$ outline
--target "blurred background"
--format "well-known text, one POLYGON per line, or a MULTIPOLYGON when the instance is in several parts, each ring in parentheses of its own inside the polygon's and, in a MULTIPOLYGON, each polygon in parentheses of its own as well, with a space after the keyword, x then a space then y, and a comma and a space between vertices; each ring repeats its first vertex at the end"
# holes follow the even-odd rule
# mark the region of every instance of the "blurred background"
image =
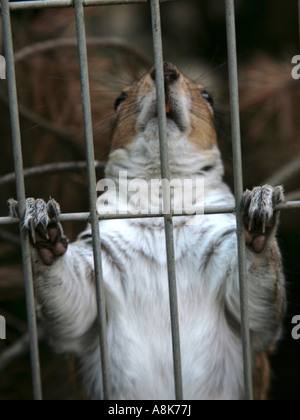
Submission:
MULTIPOLYGON (((26 195, 47 199, 51 196, 60 202, 63 213, 88 211, 87 179, 85 172, 73 163, 85 160, 79 77, 73 9, 48 10, 13 12, 12 17, 24 161, 25 168, 39 167, 26 180, 26 195), (57 164, 66 162, 71 165, 58 168, 57 164)), ((300 199, 300 128, 299 109, 300 81, 292 78, 292 57, 299 54, 299 33, 297 0, 236 0, 236 8, 244 182, 246 189, 267 182, 284 185, 288 199, 300 199)), ((153 64, 150 4, 86 8, 86 18, 94 131, 98 179, 103 175, 103 169, 109 150, 114 101, 124 86, 138 77, 153 64)), ((227 183, 233 185, 231 140, 230 139, 226 35, 224 2, 205 0, 181 0, 161 4, 164 56, 165 60, 172 61, 188 76, 203 83, 214 96, 220 121, 219 128, 219 142, 223 157, 227 183)), ((0 399, 23 400, 32 398, 29 354, 26 342, 26 315, 21 258, 18 233, 14 227, 0 227, 0 314, 5 316, 7 321, 7 340, 0 342, 0 399)), ((288 309, 282 341, 272 357, 272 385, 269 398, 275 400, 300 399, 300 342, 291 338, 291 318, 300 313, 300 210, 282 211, 280 231, 278 235, 287 279, 288 309)), ((45 399, 85 399, 74 372, 76 363, 71 357, 54 355, 41 333, 40 345, 43 389, 45 399)), ((0 80, 0 216, 7 216, 7 199, 16 196, 6 86, 5 80, 0 80)), ((65 231, 72 241, 84 226, 77 223, 65 223, 65 231)), ((0 29, 0 54, 3 54, 2 33, 0 29)))

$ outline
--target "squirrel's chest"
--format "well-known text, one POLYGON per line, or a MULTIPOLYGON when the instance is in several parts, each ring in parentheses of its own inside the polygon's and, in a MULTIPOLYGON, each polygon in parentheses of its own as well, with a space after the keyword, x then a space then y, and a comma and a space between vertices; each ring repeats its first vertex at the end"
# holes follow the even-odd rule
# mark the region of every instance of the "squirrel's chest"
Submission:
MULTIPOLYGON (((145 395, 155 399, 161 398, 173 399, 172 337, 171 332, 168 273, 164 230, 156 226, 153 230, 146 227, 121 223, 114 225, 114 233, 110 230, 110 243, 115 244, 112 251, 118 258, 118 265, 123 276, 112 282, 107 279, 115 301, 108 313, 108 340, 111 368, 113 372, 123 372, 121 376, 112 374, 115 379, 116 398, 141 398, 145 395)), ((210 231, 210 221, 199 227, 175 229, 174 242, 176 278, 184 387, 188 398, 208 397, 218 397, 209 394, 209 388, 216 388, 216 383, 210 383, 213 377, 217 382, 224 380, 224 365, 232 366, 226 380, 231 394, 225 395, 225 388, 220 389, 219 397, 238 398, 240 390, 239 376, 242 364, 239 338, 233 336, 227 324, 225 315, 206 273, 205 264, 206 251, 216 239, 216 235, 210 231)), ((215 279, 221 276, 217 273, 214 277, 216 291, 219 287, 215 279)), ((105 228, 102 237, 105 242, 105 228)), ((105 246, 106 252, 110 252, 109 248, 105 246)), ((217 264, 213 270, 218 270, 217 264)))
MULTIPOLYGON (((127 286, 117 312, 110 319, 108 326, 110 365, 113 372, 122 372, 122 375, 113 375, 115 381, 116 397, 143 399, 146 394, 151 399, 174 399, 172 343, 168 278, 166 269, 156 267, 151 271, 149 267, 142 268, 137 266, 132 277, 126 279, 132 283, 127 286)), ((192 399, 203 398, 217 398, 216 393, 210 395, 211 389, 218 389, 218 383, 224 381, 219 397, 238 399, 241 387, 240 380, 242 365, 241 348, 239 338, 232 335, 218 301, 207 294, 206 284, 192 266, 182 268, 179 263, 176 270, 182 371, 186 398, 192 399), (224 374, 224 366, 229 368, 224 374)))

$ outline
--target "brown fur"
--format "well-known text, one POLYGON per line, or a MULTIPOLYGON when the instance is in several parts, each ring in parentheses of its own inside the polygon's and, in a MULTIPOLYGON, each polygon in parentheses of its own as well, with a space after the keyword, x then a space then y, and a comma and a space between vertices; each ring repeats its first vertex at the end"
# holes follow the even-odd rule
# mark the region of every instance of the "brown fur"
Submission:
POLYGON ((208 106, 207 103, 200 93, 204 87, 201 85, 197 85, 185 79, 187 83, 192 100, 191 119, 191 124, 192 130, 188 137, 190 141, 198 147, 202 149, 211 149, 217 142, 217 137, 216 132, 213 121, 213 117, 212 112, 208 106))
POLYGON ((269 387, 270 383, 270 368, 268 359, 267 355, 265 351, 260 351, 255 354, 255 369, 253 375, 253 392, 255 400, 266 400, 269 387))
POLYGON ((135 83, 135 84, 131 86, 124 89, 123 92, 127 93, 128 97, 125 102, 120 108, 117 115, 116 126, 113 134, 112 143, 112 150, 117 149, 121 147, 125 147, 129 145, 134 139, 137 135, 138 131, 136 124, 136 120, 138 115, 138 106, 136 100, 139 83, 135 83), (122 120, 122 124, 118 123, 122 120))
MULTIPOLYGON (((213 113, 209 105, 202 95, 203 86, 195 83, 183 76, 175 66, 174 67, 179 76, 177 80, 170 86, 166 92, 166 103, 168 97, 179 91, 186 99, 190 101, 190 111, 189 115, 190 119, 189 130, 186 134, 188 139, 198 148, 203 149, 210 149, 218 142, 213 120, 213 113)), ((116 114, 116 127, 114 131, 112 142, 112 150, 122 147, 128 147, 141 130, 137 123, 142 100, 151 92, 156 89, 155 82, 151 77, 152 68, 141 80, 124 89, 123 92, 129 96, 120 106, 116 114)))

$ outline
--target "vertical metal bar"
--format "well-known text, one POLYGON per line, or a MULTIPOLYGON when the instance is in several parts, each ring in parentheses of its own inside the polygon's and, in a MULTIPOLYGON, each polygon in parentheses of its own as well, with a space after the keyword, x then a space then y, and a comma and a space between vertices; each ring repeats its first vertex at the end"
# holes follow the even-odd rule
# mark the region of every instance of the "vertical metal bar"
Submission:
POLYGON ((103 391, 103 398, 107 400, 111 399, 110 373, 109 371, 107 337, 106 315, 105 302, 105 296, 102 269, 100 232, 99 227, 99 221, 96 210, 97 193, 96 190, 96 176, 94 164, 95 159, 94 156, 93 133, 92 124, 90 94, 87 53, 83 1, 81 0, 74 0, 79 56, 81 87, 82 100, 84 123, 86 152, 89 187, 90 220, 92 229, 94 258, 96 287, 98 314, 98 320, 100 344, 103 391))
MULTIPOLYGON (((176 281, 175 264, 175 259, 172 214, 165 214, 164 219, 166 244, 169 286, 170 306, 172 337, 174 374, 176 400, 183 400, 181 361, 180 339, 176 281)), ((168 151, 166 131, 165 97, 164 84, 163 61, 160 12, 159 0, 151 0, 151 6, 152 26, 154 50, 156 73, 157 99, 159 127, 161 166, 161 171, 162 179, 170 179, 168 160, 168 151)), ((163 197, 168 197, 169 193, 163 186, 163 197)))
POLYGON ((16 184, 17 197, 19 206, 20 220, 20 234, 23 264, 28 324, 30 342, 31 368, 32 372, 33 396, 35 400, 42 400, 40 368, 38 344, 38 335, 36 321, 35 302, 33 282, 29 239, 27 231, 23 227, 26 199, 23 172, 23 165, 21 139, 19 118, 18 111, 18 104, 14 63, 14 57, 11 24, 9 6, 9 0, 1 0, 1 10, 3 29, 4 50, 6 59, 7 81, 9 105, 11 125, 16 184))
POLYGON ((243 191, 242 159, 239 110, 238 74, 237 67, 236 33, 235 26, 235 17, 234 0, 225 0, 226 8, 227 41, 228 45, 229 74, 231 109, 232 138, 233 144, 234 185, 236 204, 237 232, 238 246, 239 282, 240 290, 241 322, 244 368, 245 398, 249 400, 253 399, 251 359, 250 334, 249 329, 248 294, 247 276, 246 267, 246 250, 241 206, 243 191))

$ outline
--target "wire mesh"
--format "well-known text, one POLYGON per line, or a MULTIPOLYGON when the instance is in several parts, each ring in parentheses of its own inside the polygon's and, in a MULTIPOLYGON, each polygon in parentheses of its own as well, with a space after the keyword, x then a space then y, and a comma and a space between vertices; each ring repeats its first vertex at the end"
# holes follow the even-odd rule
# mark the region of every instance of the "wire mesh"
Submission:
MULTIPOLYGON (((1 0, 1 13, 3 24, 3 33, 7 70, 7 79, 17 191, 17 196, 21 218, 20 229, 30 343, 33 390, 34 400, 42 399, 42 393, 34 296, 28 234, 22 227, 22 220, 25 210, 25 196, 20 129, 18 110, 12 37, 10 18, 10 11, 29 9, 68 7, 74 7, 77 27, 78 50, 81 75, 82 98, 86 145, 86 151, 89 185, 90 213, 66 214, 60 215, 60 221, 91 221, 93 237, 93 243, 97 297, 99 334, 101 354, 101 367, 104 399, 111 398, 105 313, 105 302, 101 258, 101 241, 99 227, 99 220, 128 218, 163 217, 165 221, 166 244, 167 254, 174 369, 175 392, 178 401, 184 398, 182 387, 179 324, 178 315, 172 217, 189 214, 188 209, 176 209, 170 214, 107 214, 98 216, 95 209, 97 200, 90 97, 88 79, 88 67, 84 18, 84 7, 93 6, 147 3, 148 0, 66 0, 20 1, 10 3, 6 0, 1 0)), ((239 257, 241 320, 244 363, 245 393, 246 399, 252 399, 252 381, 249 326, 247 302, 248 297, 245 262, 245 247, 240 206, 243 191, 242 158, 240 139, 238 85, 237 80, 237 62, 234 5, 234 0, 225 0, 226 13, 231 103, 231 116, 233 135, 233 152, 236 206, 206 206, 203 214, 236 213, 239 257)), ((168 152, 165 141, 166 133, 166 126, 163 72, 163 58, 160 21, 159 0, 150 0, 155 62, 157 73, 158 108, 160 135, 161 164, 162 178, 169 179, 168 152)), ((277 209, 283 210, 300 207, 300 201, 278 204, 277 209)), ((15 219, 8 217, 0 217, 0 225, 10 225, 18 223, 15 219)))

